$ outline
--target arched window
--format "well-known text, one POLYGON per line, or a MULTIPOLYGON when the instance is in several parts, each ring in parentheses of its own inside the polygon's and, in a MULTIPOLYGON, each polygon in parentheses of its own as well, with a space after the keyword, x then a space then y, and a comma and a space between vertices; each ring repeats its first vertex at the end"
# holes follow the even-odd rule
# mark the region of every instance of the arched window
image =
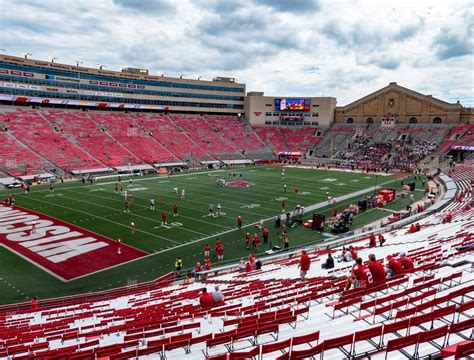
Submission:
POLYGON ((370 124, 374 123, 374 119, 370 117, 366 119, 366 123, 369 124, 370 124))
POLYGON ((442 119, 439 117, 435 117, 433 120, 433 124, 442 124, 442 119))
POLYGON ((353 118, 348 118, 347 120, 347 124, 351 124, 355 122, 354 121, 353 118))
POLYGON ((418 123, 417 122, 417 118, 416 117, 412 117, 409 119, 409 123, 414 124, 418 123))

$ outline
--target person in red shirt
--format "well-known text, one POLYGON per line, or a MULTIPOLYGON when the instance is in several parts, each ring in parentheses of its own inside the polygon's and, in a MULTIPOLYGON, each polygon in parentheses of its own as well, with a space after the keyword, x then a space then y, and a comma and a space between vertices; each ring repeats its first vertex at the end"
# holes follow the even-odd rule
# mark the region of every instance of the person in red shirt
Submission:
POLYGON ((300 261, 298 266, 300 269, 300 274, 301 280, 305 280, 305 275, 306 277, 307 272, 310 268, 310 262, 311 262, 310 258, 307 254, 306 250, 302 250, 302 254, 300 258, 300 261))
POLYGON ((205 258, 209 258, 210 256, 210 246, 209 244, 205 244, 204 249, 204 256, 205 258))
POLYGON ((285 212, 286 208, 286 201, 284 200, 281 202, 282 212, 285 212))
POLYGON ((31 303, 31 310, 38 310, 39 308, 38 300, 36 296, 32 298, 31 303))
POLYGON ((349 250, 351 254, 352 259, 355 259, 353 260, 357 259, 358 255, 356 251, 353 246, 349 246, 349 250))
POLYGON ((213 301, 212 294, 207 292, 207 290, 208 289, 204 288, 202 289, 202 293, 199 299, 200 305, 204 308, 208 308, 213 306, 213 301))
POLYGON ((269 231, 267 228, 264 228, 263 231, 263 240, 264 244, 267 244, 268 243, 269 231))
POLYGON ((253 238, 252 243, 253 247, 258 249, 257 246, 258 242, 258 238, 259 238, 258 234, 255 232, 253 236, 253 238))
POLYGON ((387 270, 386 272, 389 277, 393 277, 404 273, 404 270, 400 262, 392 257, 390 254, 387 258, 388 262, 387 266, 387 270))
POLYGON ((245 236, 246 249, 249 249, 250 237, 250 235, 248 231, 245 236))
POLYGON ((362 263, 362 258, 356 258, 351 273, 348 278, 345 289, 347 292, 350 288, 352 284, 354 288, 363 288, 367 286, 367 284, 372 283, 373 279, 371 273, 368 268, 365 267, 362 263))
POLYGON ((199 263, 201 262, 197 262, 195 267, 193 271, 192 272, 193 277, 197 280, 199 280, 200 275, 199 272, 201 272, 203 269, 201 264, 199 263))
POLYGON ((247 262, 245 267, 245 271, 248 272, 250 272, 252 269, 252 264, 251 266, 250 262, 247 262))
POLYGON ((217 253, 217 249, 222 245, 222 241, 218 238, 216 240, 216 244, 215 242, 216 246, 215 249, 217 253))
POLYGON ((405 252, 401 252, 400 255, 400 263, 406 273, 410 273, 413 272, 414 268, 414 264, 411 258, 407 257, 405 252))
POLYGON ((372 233, 371 235, 370 233, 369 242, 369 247, 376 247, 376 238, 374 233, 372 233))
POLYGON ((383 245, 385 241, 385 239, 383 235, 381 234, 379 234, 378 237, 379 242, 379 246, 383 246, 383 245))
POLYGON ((210 260, 211 259, 206 259, 205 262, 205 270, 211 270, 212 268, 212 264, 210 260))
POLYGON ((237 225, 238 229, 241 229, 242 225, 242 220, 241 216, 238 216, 237 221, 237 225))
POLYGON ((178 207, 176 203, 174 203, 173 206, 173 216, 178 216, 178 207))
POLYGON ((385 282, 386 280, 386 275, 384 267, 382 263, 376 260, 376 258, 374 254, 370 254, 369 257, 369 263, 367 266, 372 276, 374 282, 385 282))
POLYGON ((248 259, 250 264, 252 267, 253 269, 255 266, 256 259, 255 256, 253 252, 250 252, 248 259))
POLYGON ((412 223, 410 227, 410 228, 409 232, 411 233, 415 233, 417 231, 415 226, 416 225, 412 223))
POLYGON ((221 245, 216 249, 218 260, 218 262, 223 261, 224 257, 224 249, 221 245))
POLYGON ((166 213, 164 212, 161 213, 162 225, 165 225, 166 223, 166 213))

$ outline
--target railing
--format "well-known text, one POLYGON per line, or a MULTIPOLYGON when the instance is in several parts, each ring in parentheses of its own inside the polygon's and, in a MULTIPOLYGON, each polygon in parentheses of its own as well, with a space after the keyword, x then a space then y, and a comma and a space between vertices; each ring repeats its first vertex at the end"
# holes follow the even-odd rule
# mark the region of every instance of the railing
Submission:
MULTIPOLYGON (((126 295, 133 292, 146 291, 157 289, 171 284, 173 280, 173 273, 168 273, 156 279, 147 282, 132 284, 117 288, 101 291, 55 298, 40 300, 38 302, 40 309, 47 309, 56 307, 72 305, 89 302, 107 300, 126 295)), ((0 313, 17 312, 15 311, 27 310, 31 308, 31 302, 25 302, 21 303, 0 305, 0 313)))

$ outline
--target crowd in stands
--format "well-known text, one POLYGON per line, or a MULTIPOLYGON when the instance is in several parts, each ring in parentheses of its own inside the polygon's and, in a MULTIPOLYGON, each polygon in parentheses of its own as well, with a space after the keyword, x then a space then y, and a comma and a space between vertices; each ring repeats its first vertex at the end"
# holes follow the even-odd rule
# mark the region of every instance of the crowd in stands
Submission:
POLYGON ((414 171, 417 167, 419 162, 436 151, 437 145, 436 143, 418 139, 410 139, 408 140, 396 139, 389 142, 377 142, 371 137, 364 133, 356 135, 354 139, 348 143, 346 148, 338 153, 336 157, 346 165, 356 168, 369 169, 380 169, 410 171, 414 171))

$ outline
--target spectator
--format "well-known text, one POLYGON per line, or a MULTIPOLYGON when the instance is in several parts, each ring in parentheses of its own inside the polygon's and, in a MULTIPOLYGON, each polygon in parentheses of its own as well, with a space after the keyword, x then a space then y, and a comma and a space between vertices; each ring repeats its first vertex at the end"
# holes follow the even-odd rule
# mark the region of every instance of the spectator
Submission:
POLYGON ((369 246, 370 248, 375 247, 376 247, 376 238, 374 233, 371 233, 369 238, 370 242, 369 240, 369 246))
POLYGON ((238 265, 239 269, 240 273, 241 272, 245 271, 245 268, 246 266, 244 258, 241 258, 241 259, 238 265))
POLYGON ((367 266, 371 274, 374 281, 375 282, 385 282, 386 280, 386 273, 382 263, 376 260, 376 258, 374 254, 370 254, 369 257, 369 263, 367 266))
POLYGON ((250 262, 247 262, 245 268, 245 270, 246 272, 250 272, 252 270, 252 266, 250 262))
POLYGON ((405 252, 401 252, 400 255, 400 263, 406 273, 410 273, 413 272, 414 268, 414 264, 411 258, 406 256, 406 254, 405 252))
POLYGON ((331 254, 332 253, 328 253, 328 258, 327 258, 325 263, 322 264, 322 268, 325 269, 330 269, 334 268, 334 259, 331 254))
POLYGON ((213 304, 216 305, 222 305, 221 303, 225 302, 224 301, 224 296, 222 292, 222 291, 219 290, 219 286, 215 285, 215 290, 212 294, 213 304))
POLYGON ((35 311, 39 309, 39 306, 38 299, 36 296, 32 298, 31 303, 31 310, 34 310, 35 311))
POLYGON ((362 263, 362 258, 356 258, 351 273, 348 278, 345 289, 346 291, 350 289, 351 285, 355 288, 361 288, 366 287, 368 283, 372 283, 373 279, 371 274, 369 270, 362 263))
POLYGON ((398 275, 403 274, 404 271, 402 266, 400 262, 392 257, 390 254, 388 257, 387 255, 388 265, 387 263, 386 273, 389 277, 393 277, 398 275))
POLYGON ((385 244, 385 239, 383 235, 381 234, 379 234, 378 237, 379 242, 379 246, 383 246, 384 242, 385 244))
POLYGON ((199 299, 200 305, 205 308, 207 308, 212 307, 213 303, 213 298, 212 294, 208 293, 206 288, 202 288, 202 293, 199 299))
POLYGON ((262 263, 260 259, 257 259, 256 263, 255 261, 255 266, 256 270, 260 270, 262 267, 262 263))
POLYGON ((349 246, 349 249, 352 259, 356 259, 358 256, 357 252, 356 251, 353 246, 349 246))
POLYGON ((302 254, 300 258, 300 261, 298 266, 300 269, 300 276, 302 280, 306 280, 305 279, 307 272, 310 268, 310 262, 311 262, 310 258, 307 254, 306 250, 302 250, 302 254))

